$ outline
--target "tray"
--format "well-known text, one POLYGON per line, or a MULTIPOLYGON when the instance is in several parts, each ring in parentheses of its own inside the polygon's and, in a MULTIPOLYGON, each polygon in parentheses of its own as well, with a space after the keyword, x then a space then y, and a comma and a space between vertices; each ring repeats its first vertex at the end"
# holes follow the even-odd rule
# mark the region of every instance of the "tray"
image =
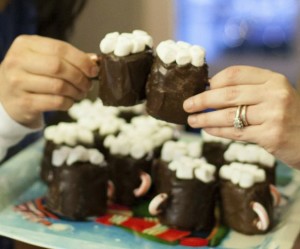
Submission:
MULTIPOLYGON (((119 249, 123 248, 138 249, 161 249, 165 248, 184 249, 191 248, 178 245, 167 245, 145 239, 118 227, 104 225, 86 222, 65 221, 59 220, 55 229, 44 226, 38 223, 26 220, 22 215, 14 211, 14 206, 44 195, 46 191, 46 187, 39 179, 39 164, 42 157, 42 152, 44 143, 43 139, 39 141, 27 148, 5 163, 0 168, 0 235, 31 244, 43 247, 57 249, 81 248, 90 249, 99 249, 103 248, 108 249, 119 249)), ((248 236, 231 231, 217 248, 237 248, 241 249, 246 248, 277 248, 288 249, 292 247, 300 230, 300 218, 299 214, 300 206, 300 195, 299 191, 300 185, 300 177, 299 172, 279 163, 278 172, 279 191, 283 194, 285 200, 280 208, 275 211, 280 214, 278 223, 274 229, 266 235, 248 236)), ((194 139, 199 137, 187 135, 183 139, 194 139)))

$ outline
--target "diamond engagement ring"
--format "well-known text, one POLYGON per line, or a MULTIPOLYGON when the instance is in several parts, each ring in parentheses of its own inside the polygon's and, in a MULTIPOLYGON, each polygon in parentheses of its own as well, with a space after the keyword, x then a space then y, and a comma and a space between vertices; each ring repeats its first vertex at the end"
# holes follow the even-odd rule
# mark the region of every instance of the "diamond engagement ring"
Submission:
POLYGON ((241 105, 239 106, 238 106, 234 120, 233 124, 236 129, 241 129, 245 127, 245 126, 241 118, 240 119, 241 111, 243 106, 241 105))

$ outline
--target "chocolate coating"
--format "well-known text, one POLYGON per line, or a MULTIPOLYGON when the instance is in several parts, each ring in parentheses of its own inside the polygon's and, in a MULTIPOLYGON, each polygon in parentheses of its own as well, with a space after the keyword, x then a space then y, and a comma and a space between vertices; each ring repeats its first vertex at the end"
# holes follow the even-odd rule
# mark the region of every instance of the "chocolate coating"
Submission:
POLYGON ((121 57, 116 56, 112 53, 108 54, 101 54, 100 60, 99 87, 99 96, 105 106, 132 106, 138 104, 145 99, 145 87, 148 75, 150 71, 153 60, 152 50, 148 48, 145 51, 127 56, 121 57))
POLYGON ((129 156, 110 155, 108 159, 110 178, 114 184, 115 188, 114 197, 114 202, 118 204, 126 205, 127 206, 131 206, 137 203, 138 199, 134 194, 133 191, 140 186, 141 182, 140 177, 140 171, 148 172, 151 170, 152 158, 148 160, 145 159, 147 158, 135 159, 129 156))
POLYGON ((249 235, 258 234, 262 234, 268 232, 272 228, 273 224, 273 202, 268 183, 267 182, 261 183, 257 183, 253 186, 245 189, 233 184, 231 181, 225 180, 220 180, 221 202, 221 212, 223 221, 226 225, 235 230, 241 233, 249 235), (263 205, 267 212, 270 220, 270 224, 269 228, 265 231, 261 231, 256 228, 255 222, 258 218, 255 212, 252 210, 251 205, 252 202, 258 202, 263 205))
POLYGON ((169 197, 166 202, 161 205, 162 212, 158 215, 160 222, 165 225, 179 229, 196 231, 205 230, 210 230, 214 225, 215 219, 214 215, 215 203, 215 197, 217 184, 216 182, 208 183, 204 183, 196 178, 189 180, 178 179, 173 171, 168 169, 168 163, 161 160, 158 160, 154 162, 152 174, 153 180, 156 187, 156 193, 167 193, 169 197))
POLYGON ((202 155, 206 158, 207 162, 217 167, 218 171, 222 165, 226 164, 226 162, 224 158, 224 153, 227 149, 229 145, 230 144, 224 144, 217 142, 205 142, 203 145, 203 151, 202 155))
POLYGON ((78 162, 71 166, 64 165, 60 167, 56 167, 52 169, 53 175, 53 179, 49 185, 48 192, 46 196, 46 207, 51 211, 59 215, 69 219, 79 220, 83 220, 89 217, 102 215, 106 212, 107 202, 107 191, 108 171, 107 167, 103 167, 92 165, 89 163, 80 163, 78 162))
POLYGON ((206 85, 208 82, 208 67, 206 63, 201 67, 196 67, 191 64, 183 66, 179 66, 175 63, 169 64, 168 65, 162 62, 159 57, 156 57, 154 62, 147 82, 146 89, 147 100, 146 107, 148 113, 155 118, 169 122, 179 124, 187 124, 188 113, 183 110, 183 104, 184 100, 205 90, 206 85))

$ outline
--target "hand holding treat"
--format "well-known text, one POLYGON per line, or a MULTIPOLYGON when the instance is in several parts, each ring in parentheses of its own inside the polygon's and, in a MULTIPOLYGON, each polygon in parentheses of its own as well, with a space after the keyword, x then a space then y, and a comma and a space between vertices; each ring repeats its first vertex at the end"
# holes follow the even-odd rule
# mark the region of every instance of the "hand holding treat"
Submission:
POLYGON ((211 89, 205 92, 192 97, 185 101, 184 105, 184 109, 191 114, 188 120, 189 124, 194 128, 199 127, 205 128, 206 131, 212 135, 218 136, 235 140, 240 140, 254 143, 261 146, 280 160, 293 167, 300 168, 300 156, 299 152, 300 142, 300 96, 292 87, 288 81, 283 75, 264 69, 247 66, 234 66, 226 69, 215 75, 210 81, 211 89), (213 107, 217 111, 202 113, 198 113, 213 107))
POLYGON ((100 49, 101 53, 100 58, 100 63, 101 67, 99 78, 99 96, 104 105, 119 106, 133 106, 145 99, 145 86, 152 63, 153 59, 152 50, 153 42, 151 37, 145 32, 140 30, 136 30, 131 33, 125 33, 119 34, 118 32, 108 33, 100 43, 100 49))
POLYGON ((64 42, 48 38, 37 36, 24 36, 17 37, 6 55, 0 67, 0 101, 6 111, 14 120, 23 125, 33 128, 41 126, 42 114, 44 111, 57 110, 66 110, 77 100, 81 99, 85 96, 91 85, 89 78, 95 77, 98 73, 98 67, 89 55, 64 42))
POLYGON ((205 51, 200 46, 193 46, 184 42, 176 42, 169 40, 160 43, 156 49, 157 55, 149 76, 146 88, 147 102, 147 112, 154 117, 169 122, 180 124, 186 124, 188 115, 183 109, 182 105, 184 100, 191 96, 204 91, 207 83, 208 83, 208 68, 205 62, 205 51))

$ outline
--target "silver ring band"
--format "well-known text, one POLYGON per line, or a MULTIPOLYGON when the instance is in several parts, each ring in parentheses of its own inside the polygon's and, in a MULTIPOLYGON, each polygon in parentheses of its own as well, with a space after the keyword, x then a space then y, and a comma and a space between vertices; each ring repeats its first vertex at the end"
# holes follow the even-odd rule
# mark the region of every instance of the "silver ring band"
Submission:
POLYGON ((247 106, 245 105, 242 106, 241 115, 241 119, 244 125, 244 126, 248 126, 250 124, 247 122, 246 113, 247 106))
POLYGON ((245 125, 244 124, 241 118, 240 119, 241 111, 243 106, 241 105, 239 106, 238 106, 234 120, 233 124, 236 129, 240 129, 244 128, 245 125))

